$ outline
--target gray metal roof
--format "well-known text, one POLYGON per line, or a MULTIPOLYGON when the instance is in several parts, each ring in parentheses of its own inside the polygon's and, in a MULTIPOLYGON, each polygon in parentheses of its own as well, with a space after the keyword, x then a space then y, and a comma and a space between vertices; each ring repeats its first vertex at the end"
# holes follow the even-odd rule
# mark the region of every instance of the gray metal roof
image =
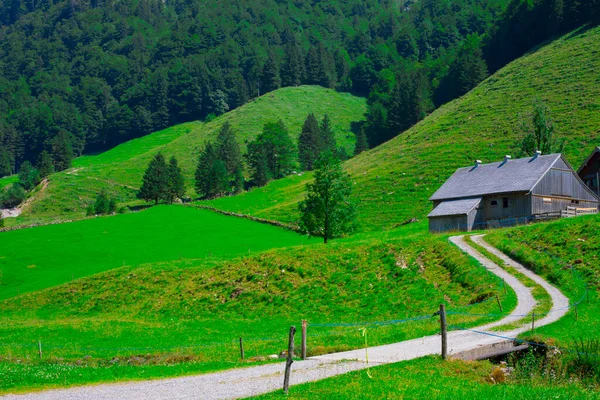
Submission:
POLYGON ((478 198, 473 198, 443 201, 427 216, 430 217, 435 217, 457 215, 465 215, 478 206, 481 201, 481 197, 476 197, 478 198))
POLYGON ((549 155, 516 159, 507 161, 460 168, 431 196, 430 201, 480 196, 488 194, 520 192, 529 192, 548 171, 561 156, 559 153, 549 155))

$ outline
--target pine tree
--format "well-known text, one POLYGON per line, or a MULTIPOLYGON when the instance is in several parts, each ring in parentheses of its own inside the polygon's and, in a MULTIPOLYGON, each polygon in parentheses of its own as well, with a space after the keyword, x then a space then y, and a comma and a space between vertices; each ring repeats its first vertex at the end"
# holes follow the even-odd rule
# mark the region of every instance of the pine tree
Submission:
POLYGON ((39 172, 41 178, 43 179, 54 173, 54 166, 52 160, 52 156, 45 150, 40 153, 36 166, 39 172))
POLYGON ((229 179, 225 163, 221 160, 216 160, 212 165, 208 179, 207 197, 212 198, 222 196, 226 194, 230 191, 230 186, 229 179))
POLYGON ((354 154, 355 156, 367 150, 368 150, 368 144, 367 137, 364 126, 360 128, 360 130, 356 137, 356 140, 354 154))
POLYGON ((244 190, 245 182, 245 181, 242 164, 240 164, 236 170, 233 181, 234 190, 234 194, 238 194, 240 193, 244 190))
POLYGON ((278 89, 281 85, 282 81, 280 75, 279 68, 272 54, 270 54, 263 68, 261 76, 261 89, 263 93, 266 93, 278 89))
POLYGON ((172 156, 169 163, 168 170, 168 188, 169 202, 172 203, 176 200, 174 199, 182 198, 185 194, 185 182, 183 174, 181 169, 178 165, 177 159, 173 156, 172 156))
POLYGON ((312 170, 315 162, 319 154, 320 146, 319 148, 320 129, 316 117, 312 113, 307 116, 298 140, 298 156, 300 164, 303 169, 308 171, 312 170))
POLYGON ((12 165, 10 155, 8 151, 4 149, 0 149, 0 178, 6 176, 11 175, 12 171, 12 165))
POLYGON ((309 84, 316 85, 320 84, 321 79, 324 74, 324 69, 317 48, 313 46, 310 49, 306 58, 306 82, 309 84))
POLYGON ((247 157, 251 172, 253 184, 259 186, 264 186, 271 178, 279 179, 289 174, 295 168, 295 150, 291 139, 283 121, 279 120, 278 122, 270 122, 265 124, 261 133, 253 141, 248 144, 248 152, 247 157))
POLYGON ((282 86, 297 86, 301 84, 304 70, 303 65, 303 57, 299 47, 294 40, 285 47, 285 60, 281 70, 282 86))
POLYGON ((0 228, 3 228, 5 226, 5 222, 3 216, 3 214, 0 210, 0 228))
POLYGON ((328 151, 334 153, 336 152, 337 146, 335 136, 333 129, 331 125, 331 120, 327 114, 325 114, 321 122, 320 127, 320 138, 319 142, 320 153, 328 151))
POLYGON ((62 171, 71 167, 72 160, 74 156, 73 150, 69 136, 66 131, 60 131, 58 135, 52 140, 52 155, 54 159, 54 166, 57 171, 62 171))
POLYGON ((314 182, 307 185, 307 197, 299 204, 299 210, 301 214, 300 227, 309 234, 322 236, 325 244, 330 239, 351 232, 354 228, 356 213, 354 206, 350 201, 352 187, 349 176, 345 173, 339 160, 329 152, 321 154, 316 163, 315 177, 314 182))
POLYGON ((142 185, 137 195, 137 197, 146 201, 154 201, 155 205, 157 205, 159 201, 164 199, 169 200, 169 173, 167 164, 164 157, 160 152, 150 162, 144 174, 142 185))
POLYGON ((208 197, 211 190, 210 183, 209 181, 213 165, 217 159, 217 153, 212 143, 208 142, 200 155, 195 175, 195 189, 199 196, 208 197))
POLYGON ((225 122, 220 129, 217 139, 217 158, 223 161, 227 171, 228 177, 233 177, 236 171, 240 166, 242 161, 241 154, 238 141, 237 141, 235 132, 229 122, 225 122))

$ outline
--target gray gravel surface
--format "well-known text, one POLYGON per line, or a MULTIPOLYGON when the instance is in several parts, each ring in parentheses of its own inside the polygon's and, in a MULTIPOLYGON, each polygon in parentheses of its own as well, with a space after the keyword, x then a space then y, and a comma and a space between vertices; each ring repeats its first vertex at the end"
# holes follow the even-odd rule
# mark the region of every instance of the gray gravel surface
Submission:
MULTIPOLYGON (((11 395, 0 397, 1 399, 30 400, 64 400, 87 399, 91 400, 118 399, 227 399, 247 397, 282 389, 284 363, 278 363, 194 376, 147 381, 77 387, 68 389, 51 390, 21 395, 11 395)), ((314 357, 306 361, 297 361, 292 365, 291 385, 318 380, 366 368, 366 351, 363 349, 314 357)), ((498 321, 474 329, 484 331, 522 319, 522 315, 530 313, 536 304, 530 290, 514 277, 475 250, 464 241, 463 236, 451 237, 450 241, 475 258, 493 273, 504 279, 516 292, 518 303, 513 313, 498 321)), ((383 346, 368 348, 369 363, 371 366, 408 360, 440 353, 440 335, 434 335, 383 346)), ((553 303, 552 311, 545 317, 536 322, 537 327, 559 320, 568 310, 569 300, 558 290, 538 276, 504 255, 483 241, 480 235, 473 240, 544 287, 550 293, 553 303)), ((450 354, 504 341, 502 338, 468 331, 450 331, 448 337, 450 354)), ((514 337, 530 328, 528 323, 522 327, 505 332, 494 332, 494 335, 514 337)))

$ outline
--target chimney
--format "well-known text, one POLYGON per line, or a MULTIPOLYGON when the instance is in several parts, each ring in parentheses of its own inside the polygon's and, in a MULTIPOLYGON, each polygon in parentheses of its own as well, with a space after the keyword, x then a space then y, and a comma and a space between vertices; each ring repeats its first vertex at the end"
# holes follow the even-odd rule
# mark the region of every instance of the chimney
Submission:
POLYGON ((482 163, 482 161, 480 160, 475 160, 474 165, 475 168, 481 165, 482 163))
POLYGON ((503 162, 506 163, 510 160, 511 160, 512 157, 509 155, 505 155, 504 160, 503 162))

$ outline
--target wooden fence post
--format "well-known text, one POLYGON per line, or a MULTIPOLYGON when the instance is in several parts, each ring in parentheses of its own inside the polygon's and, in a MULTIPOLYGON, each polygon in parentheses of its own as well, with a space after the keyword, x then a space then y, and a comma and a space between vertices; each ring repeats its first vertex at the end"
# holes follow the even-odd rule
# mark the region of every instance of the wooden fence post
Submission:
POLYGON ((574 307, 575 315, 575 320, 578 321, 578 307, 577 303, 574 307))
POLYGON ((534 331, 535 327, 535 312, 533 312, 532 315, 532 331, 534 331))
POLYGON ((286 363, 284 379, 283 390, 286 395, 288 394, 291 366, 293 362, 294 342, 294 337, 296 330, 295 326, 290 326, 289 338, 288 351, 286 363))
POLYGON ((507 285, 505 280, 503 277, 503 282, 504 294, 507 294, 507 285))
POLYGON ((446 360, 447 358, 447 327, 446 318, 445 305, 441 303, 439 313, 440 313, 441 335, 442 344, 441 345, 441 351, 442 359, 446 360))
POLYGON ((243 343, 243 339, 241 336, 239 339, 240 351, 241 359, 244 360, 245 358, 244 347, 243 343))
POLYGON ((501 313, 503 313, 503 308, 500 301, 498 294, 496 293, 495 295, 497 302, 498 305, 501 313))
POLYGON ((302 320, 302 335, 301 352, 302 360, 306 360, 307 358, 307 322, 306 320, 302 320))
POLYGON ((38 344, 39 356, 40 360, 42 359, 43 355, 42 349, 42 345, 41 340, 38 340, 38 344))

